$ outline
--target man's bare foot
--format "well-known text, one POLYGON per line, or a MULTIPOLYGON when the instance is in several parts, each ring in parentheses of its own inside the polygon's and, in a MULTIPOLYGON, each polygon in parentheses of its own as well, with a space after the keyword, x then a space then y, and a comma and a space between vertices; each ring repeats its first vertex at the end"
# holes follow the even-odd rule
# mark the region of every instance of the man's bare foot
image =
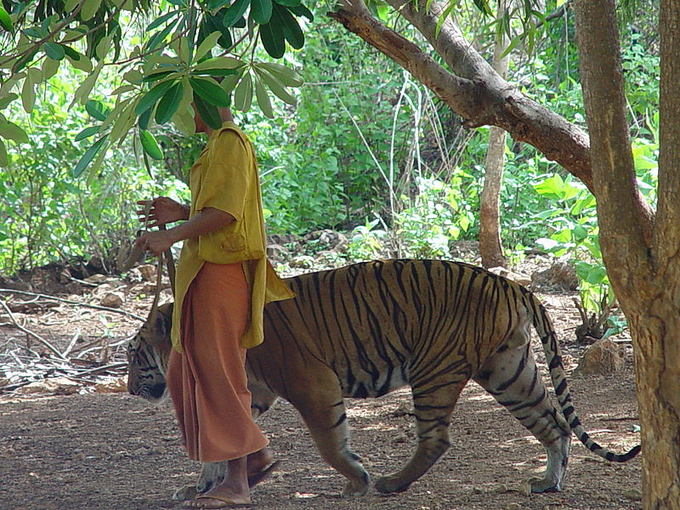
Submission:
POLYGON ((219 509, 246 506, 251 504, 250 494, 247 485, 233 483, 226 481, 217 487, 205 493, 198 496, 193 500, 185 503, 185 508, 202 509, 219 509))
POLYGON ((247 456, 247 471, 249 477, 260 472, 273 462, 274 457, 270 447, 266 447, 247 456))
POLYGON ((205 493, 198 496, 193 500, 185 504, 185 508, 202 509, 219 509, 251 505, 250 492, 247 477, 247 459, 246 456, 231 460, 227 463, 227 470, 225 478, 221 484, 205 493))

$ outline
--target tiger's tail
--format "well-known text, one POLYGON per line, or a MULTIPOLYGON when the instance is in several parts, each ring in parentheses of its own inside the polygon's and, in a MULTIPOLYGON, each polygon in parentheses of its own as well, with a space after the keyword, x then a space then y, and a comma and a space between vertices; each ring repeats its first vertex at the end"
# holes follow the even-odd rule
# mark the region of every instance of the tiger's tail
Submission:
POLYGON ((601 446, 590 437, 583 427, 573 406, 555 330, 544 306, 536 297, 525 289, 526 304, 533 316, 533 324, 541 340, 545 354, 556 395, 563 414, 574 434, 589 450, 606 460, 613 462, 626 462, 634 458, 641 450, 641 446, 637 445, 624 454, 617 454, 601 446))

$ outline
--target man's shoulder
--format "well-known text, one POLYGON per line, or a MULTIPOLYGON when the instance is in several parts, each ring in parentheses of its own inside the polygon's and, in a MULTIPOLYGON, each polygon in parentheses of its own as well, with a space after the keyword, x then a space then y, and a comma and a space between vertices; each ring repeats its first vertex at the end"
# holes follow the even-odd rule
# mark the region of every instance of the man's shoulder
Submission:
POLYGON ((237 125, 232 122, 226 122, 222 124, 220 129, 215 132, 214 138, 226 139, 228 138, 241 139, 244 143, 249 141, 248 137, 237 125))

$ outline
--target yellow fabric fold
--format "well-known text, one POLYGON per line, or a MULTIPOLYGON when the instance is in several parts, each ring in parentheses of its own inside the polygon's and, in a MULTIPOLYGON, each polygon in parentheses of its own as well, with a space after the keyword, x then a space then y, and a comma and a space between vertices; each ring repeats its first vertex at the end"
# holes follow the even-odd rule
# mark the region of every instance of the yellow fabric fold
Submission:
POLYGON ((242 346, 248 348, 258 345, 263 341, 263 308, 266 303, 295 297, 293 293, 277 275, 266 257, 266 239, 257 161, 253 146, 245 134, 232 122, 225 122, 220 129, 212 133, 205 148, 190 171, 191 205, 189 219, 208 207, 215 208, 231 214, 236 220, 221 230, 184 241, 176 272, 175 305, 173 311, 172 342, 175 349, 182 353, 181 324, 182 303, 190 285, 206 261, 218 264, 242 263, 250 289, 251 303, 250 324, 242 340, 242 346))

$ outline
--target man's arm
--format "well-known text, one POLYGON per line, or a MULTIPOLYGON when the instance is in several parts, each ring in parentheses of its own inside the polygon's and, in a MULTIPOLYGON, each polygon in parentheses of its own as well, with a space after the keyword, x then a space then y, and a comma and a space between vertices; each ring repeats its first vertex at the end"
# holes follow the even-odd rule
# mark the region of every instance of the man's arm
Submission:
POLYGON ((217 209, 208 207, 202 210, 191 219, 171 229, 144 233, 136 240, 136 244, 158 256, 169 248, 175 243, 186 239, 193 238, 220 230, 236 220, 231 214, 217 209))

